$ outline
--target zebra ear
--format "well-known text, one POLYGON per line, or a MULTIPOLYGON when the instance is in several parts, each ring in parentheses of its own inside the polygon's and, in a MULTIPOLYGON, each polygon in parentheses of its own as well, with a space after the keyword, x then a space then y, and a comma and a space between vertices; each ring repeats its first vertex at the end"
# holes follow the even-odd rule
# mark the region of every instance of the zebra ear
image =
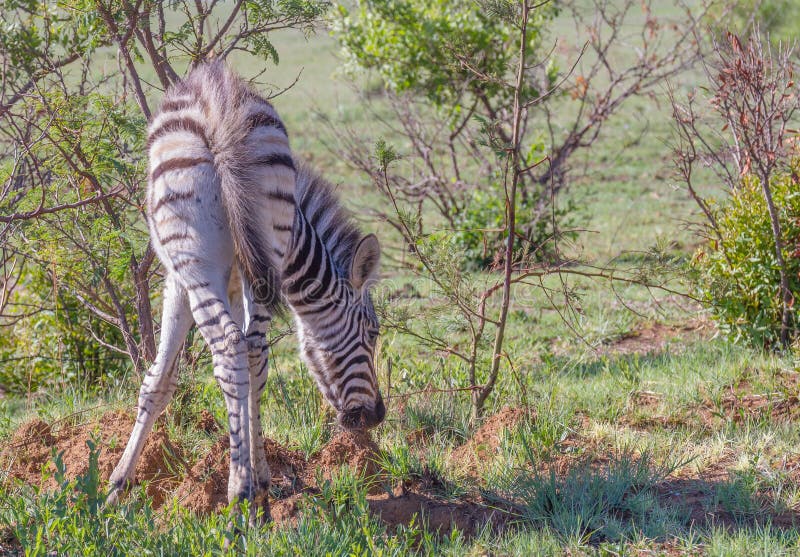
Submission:
POLYGON ((380 246, 377 237, 373 234, 369 234, 360 240, 355 249, 350 270, 350 281, 354 288, 361 289, 368 283, 376 279, 378 274, 380 255, 380 246))

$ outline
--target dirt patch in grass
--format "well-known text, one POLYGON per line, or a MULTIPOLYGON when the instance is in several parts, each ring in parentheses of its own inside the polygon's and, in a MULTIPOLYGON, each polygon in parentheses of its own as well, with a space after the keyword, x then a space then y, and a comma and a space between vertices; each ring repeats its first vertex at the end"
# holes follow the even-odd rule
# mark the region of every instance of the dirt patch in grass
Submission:
POLYGON ((784 371, 774 377, 766 388, 763 383, 755 387, 748 378, 741 379, 719 393, 712 396, 701 387, 702 401, 681 409, 670 409, 663 404, 664 395, 653 391, 637 391, 630 395, 625 412, 619 419, 620 423, 634 428, 645 429, 656 427, 689 427, 718 428, 721 424, 729 422, 738 423, 756 420, 765 420, 777 423, 790 423, 800 420, 800 400, 797 395, 798 389, 798 373, 784 371), (771 392, 753 392, 758 389, 771 392))
POLYGON ((645 325, 610 342, 599 348, 599 353, 607 355, 620 355, 645 354, 663 351, 670 342, 677 340, 687 340, 711 337, 714 331, 713 325, 706 321, 699 319, 693 319, 682 325, 667 325, 660 323, 653 323, 645 325))
MULTIPOLYGON (((188 471, 175 492, 175 496, 181 505, 198 514, 206 514, 217 511, 227 504, 227 488, 229 472, 229 438, 223 435, 200 460, 188 471)), ((267 459, 270 469, 272 485, 282 491, 291 492, 295 489, 299 474, 306 466, 303 452, 289 450, 268 437, 264 442, 267 459)))
POLYGON ((768 420, 778 423, 790 423, 800 419, 800 399, 795 395, 790 395, 780 392, 773 393, 753 394, 727 394, 715 400, 707 398, 700 404, 696 405, 692 410, 700 419, 705 427, 716 427, 721 422, 728 422, 741 423, 754 420, 768 420))
MULTIPOLYGON (((89 466, 87 441, 94 441, 100 450, 98 465, 101 479, 106 482, 122 454, 126 442, 134 424, 133 416, 121 411, 104 413, 98 420, 76 425, 64 425, 55 432, 51 426, 40 420, 32 420, 21 425, 14 433, 8 446, 0 452, 0 467, 8 472, 8 478, 49 489, 57 488, 57 483, 53 475, 55 468, 52 460, 53 450, 60 455, 64 464, 66 478, 72 479, 87 472, 89 466), (49 473, 42 476, 43 470, 49 473)), ((180 448, 173 444, 164 430, 156 430, 149 435, 136 469, 134 483, 148 481, 147 494, 153 499, 154 505, 160 505, 178 483, 178 476, 183 465, 183 456, 180 448)))
POLYGON ((376 461, 379 455, 379 448, 372 439, 368 432, 358 431, 344 431, 335 435, 323 449, 311 458, 305 477, 307 483, 314 484, 317 469, 321 472, 324 479, 330 479, 332 471, 342 466, 347 466, 352 470, 369 478, 373 477, 380 473, 380 469, 376 461))
MULTIPOLYGON (((419 481, 413 485, 397 486, 390 493, 378 462, 379 448, 367 432, 339 432, 316 454, 306 460, 302 452, 289 449, 269 438, 264 441, 272 478, 271 512, 276 523, 295 523, 302 510, 309 507, 304 502, 304 496, 319 494, 318 480, 328 480, 339 467, 345 466, 371 480, 371 489, 367 497, 370 510, 390 527, 408 525, 415 514, 433 531, 448 535, 455 527, 470 536, 488 523, 502 524, 504 514, 478 501, 464 498, 458 500, 442 499, 427 482, 419 481)), ((0 466, 9 471, 9 477, 49 489, 58 488, 51 474, 42 477, 41 470, 53 470, 51 447, 62 453, 69 479, 84 473, 89 469, 87 440, 96 440, 100 449, 99 466, 101 479, 106 481, 121 455, 134 423, 133 417, 123 412, 110 412, 91 422, 75 426, 64 425, 58 430, 41 420, 27 422, 18 428, 8 446, 0 455, 0 466)), ((172 497, 186 508, 198 514, 216 512, 226 505, 229 467, 229 442, 227 436, 221 436, 203 456, 190 466, 185 464, 181 451, 162 428, 149 435, 136 471, 135 483, 148 481, 147 491, 156 509, 172 497)), ((516 425, 526 413, 519 409, 506 408, 489 418, 468 443, 459 449, 457 458, 471 460, 496 451, 499 446, 501 432, 516 425)), ((212 429, 217 424, 210 415, 201 417, 197 428, 212 429)))
POLYGON ((441 500, 424 493, 404 489, 401 495, 390 494, 385 492, 379 495, 369 497, 368 501, 371 512, 380 517, 383 522, 392 527, 409 524, 416 514, 417 523, 424 523, 430 531, 442 534, 448 534, 456 528, 467 536, 472 536, 488 525, 495 529, 501 527, 508 519, 507 513, 473 501, 451 501, 441 500))
MULTIPOLYGON (((457 529, 470 537, 486 527, 499 532, 514 520, 514 512, 486 501, 473 489, 456 498, 446 496, 453 490, 442 488, 442 478, 423 478, 391 485, 378 464, 379 449, 368 433, 340 432, 316 454, 307 459, 301 451, 292 450, 271 439, 264 440, 272 475, 271 514, 277 524, 296 524, 301 514, 321 512, 307 497, 318 497, 323 492, 316 482, 330 478, 334 470, 343 465, 372 478, 372 491, 366 495, 370 511, 390 527, 407 526, 416 515, 417 523, 425 523, 430 531, 445 535, 457 529)), ((121 454, 134 420, 126 413, 112 412, 86 424, 57 427, 36 419, 19 427, 0 456, 0 465, 13 478, 49 489, 57 487, 51 475, 42 479, 41 470, 52 469, 51 447, 62 453, 68 478, 84 473, 88 467, 87 440, 95 439, 102 450, 99 461, 101 477, 106 480, 121 454)), ((148 481, 148 492, 156 508, 171 499, 198 514, 216 512, 227 503, 229 453, 227 436, 220 436, 210 449, 190 467, 184 465, 181 451, 162 428, 150 435, 136 473, 137 482, 148 481)), ((716 494, 719 485, 730 484, 732 461, 725 460, 703 468, 699 474, 684 469, 656 485, 656 496, 671 508, 681 509, 690 523, 704 527, 715 525, 732 528, 743 519, 720 502, 716 494)), ((452 452, 451 462, 475 469, 480 463, 497 455, 504 430, 512 429, 531 414, 524 409, 507 407, 487 419, 469 441, 452 452)), ((543 458, 541 468, 559 477, 566 476, 577 466, 585 466, 589 440, 571 435, 556 452, 543 458)), ((767 522, 782 528, 795 527, 800 521, 796 511, 775 512, 759 499, 748 506, 746 521, 767 522)), ((659 396, 644 392, 633 398, 644 407, 657 407, 659 396)), ((793 477, 800 475, 800 457, 795 455, 782 466, 793 477)), ((612 455, 590 450, 592 465, 599 467, 612 455)), ((763 408, 763 404, 743 394, 744 406, 763 408)), ((13 540, 0 539, 0 546, 13 544, 13 540)))
POLYGON ((682 510, 689 526, 704 528, 716 527, 731 531, 741 527, 743 523, 753 525, 758 524, 763 525, 768 524, 777 529, 793 529, 800 525, 800 513, 792 509, 775 510, 765 493, 756 493, 740 496, 741 500, 726 504, 715 495, 715 491, 719 489, 719 484, 730 480, 729 472, 725 471, 716 480, 711 476, 699 478, 670 478, 657 486, 658 495, 661 500, 682 510))
POLYGON ((451 457, 452 462, 470 472, 475 472, 481 463, 493 459, 497 454, 500 448, 503 432, 514 429, 530 412, 520 408, 504 407, 496 414, 490 417, 477 429, 472 437, 467 442, 453 450, 451 457))

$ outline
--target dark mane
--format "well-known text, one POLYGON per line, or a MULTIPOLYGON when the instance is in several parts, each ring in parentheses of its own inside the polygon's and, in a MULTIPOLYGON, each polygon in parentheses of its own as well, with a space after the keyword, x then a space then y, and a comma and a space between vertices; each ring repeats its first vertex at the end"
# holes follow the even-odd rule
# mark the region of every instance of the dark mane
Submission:
POLYGON ((338 275, 342 278, 349 278, 350 267, 355 249, 362 235, 349 211, 343 207, 333 185, 307 168, 299 166, 296 179, 295 198, 299 210, 313 227, 333 260, 338 275))

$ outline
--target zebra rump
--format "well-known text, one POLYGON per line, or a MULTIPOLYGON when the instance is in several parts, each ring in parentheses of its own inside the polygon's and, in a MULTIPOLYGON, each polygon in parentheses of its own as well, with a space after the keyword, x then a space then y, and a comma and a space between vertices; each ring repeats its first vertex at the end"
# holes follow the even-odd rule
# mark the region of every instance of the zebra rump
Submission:
MULTIPOLYGON (((176 118, 174 126, 185 128, 198 125, 207 146, 213 157, 214 170, 219 180, 223 206, 226 214, 236 255, 241 269, 251 286, 255 299, 271 310, 277 310, 280 303, 280 272, 282 256, 273 252, 262 232, 265 227, 259 222, 253 201, 263 195, 264 177, 259 170, 265 166, 283 166, 294 171, 295 165, 289 150, 286 130, 270 103, 253 90, 247 83, 229 69, 222 60, 214 60, 197 66, 181 81, 172 86, 166 93, 154 121, 165 112, 181 110, 191 105, 198 105, 203 118, 201 122, 195 122, 197 111, 193 118, 176 118), (250 134, 258 127, 273 128, 286 138, 285 145, 266 154, 263 148, 250 134)), ((294 184, 277 193, 284 202, 294 202, 290 193, 294 188, 294 184)))

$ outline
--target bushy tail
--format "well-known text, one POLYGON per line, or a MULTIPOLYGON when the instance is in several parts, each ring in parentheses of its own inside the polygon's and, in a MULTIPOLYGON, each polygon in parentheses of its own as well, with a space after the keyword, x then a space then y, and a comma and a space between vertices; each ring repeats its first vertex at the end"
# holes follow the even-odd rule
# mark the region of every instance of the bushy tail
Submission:
POLYGON ((285 129, 269 103, 260 97, 221 61, 215 60, 196 66, 181 84, 170 90, 164 102, 168 102, 170 94, 197 93, 204 117, 209 148, 213 153, 215 168, 220 181, 222 199, 226 212, 237 258, 244 274, 250 284, 256 301, 275 311, 280 303, 280 263, 270 250, 269 241, 254 209, 257 196, 262 195, 264 184, 259 184, 251 169, 257 156, 247 139, 255 126, 270 125, 285 129), (265 111, 272 111, 273 121, 265 121, 265 111))

